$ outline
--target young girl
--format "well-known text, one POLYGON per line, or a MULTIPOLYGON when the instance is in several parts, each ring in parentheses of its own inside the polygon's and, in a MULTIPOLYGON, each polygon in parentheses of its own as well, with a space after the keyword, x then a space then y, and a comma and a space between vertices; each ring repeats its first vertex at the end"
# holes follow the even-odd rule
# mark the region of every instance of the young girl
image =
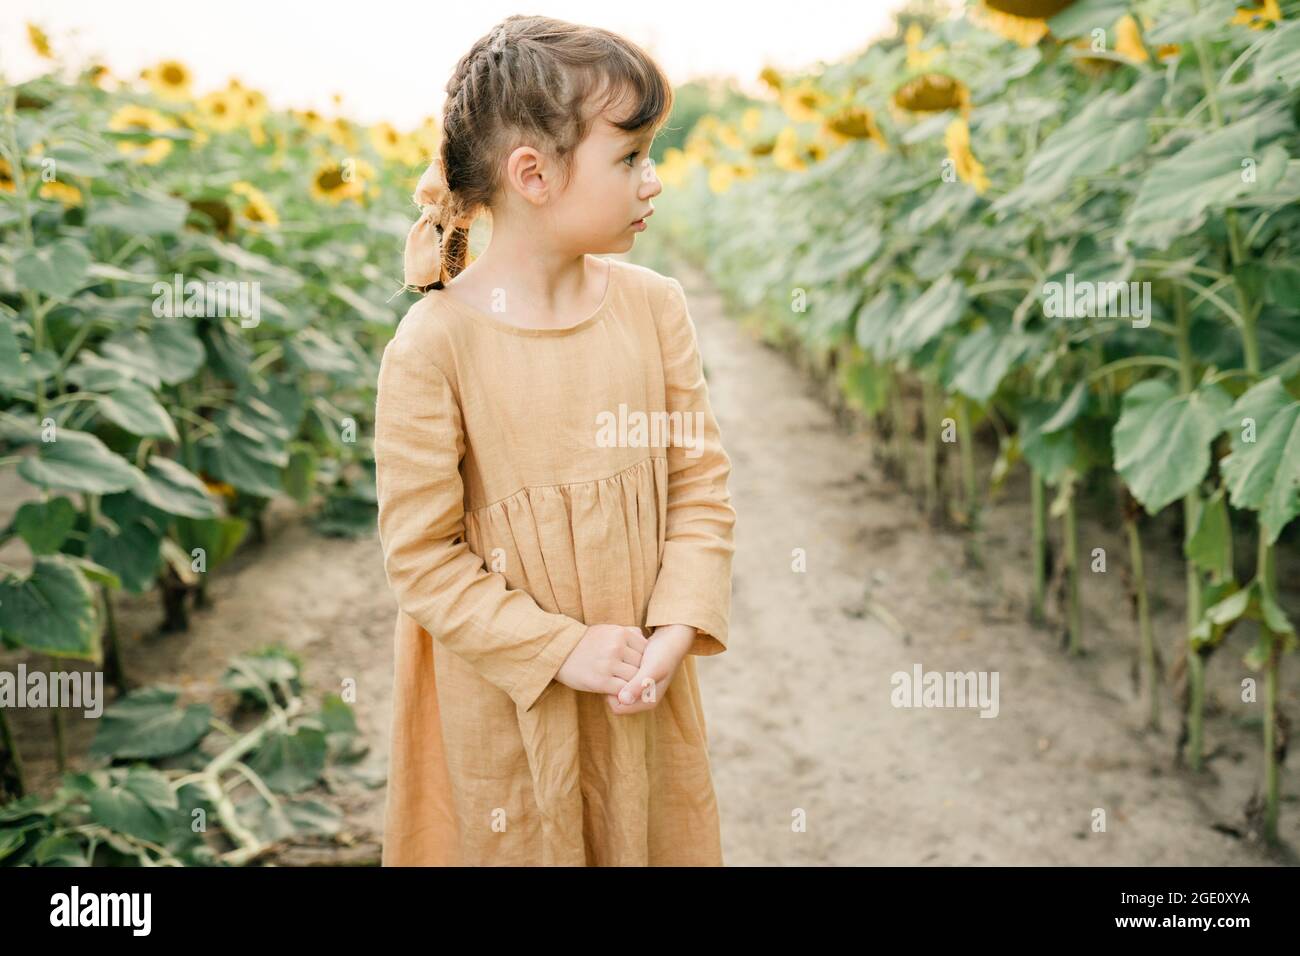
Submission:
POLYGON ((406 283, 426 294, 409 309, 384 353, 378 380, 375 439, 380 536, 388 579, 398 599, 392 746, 383 865, 722 865, 719 824, 694 655, 720 654, 727 645, 735 516, 727 484, 730 467, 710 405, 693 323, 679 282, 643 267, 595 255, 630 250, 661 189, 647 150, 672 106, 672 87, 646 52, 616 34, 542 17, 511 16, 472 46, 448 83, 440 153, 415 193, 424 211, 408 235, 406 283), (491 243, 467 268, 467 236, 474 214, 491 211, 491 243))

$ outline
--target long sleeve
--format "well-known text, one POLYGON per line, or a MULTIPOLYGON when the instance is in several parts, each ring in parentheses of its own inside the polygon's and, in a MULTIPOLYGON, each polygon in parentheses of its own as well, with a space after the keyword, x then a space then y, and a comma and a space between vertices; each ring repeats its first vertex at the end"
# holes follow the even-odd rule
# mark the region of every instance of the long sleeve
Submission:
POLYGON ((682 412, 682 422, 690 421, 689 441, 671 441, 667 450, 668 493, 664 554, 648 606, 647 627, 685 623, 698 631, 689 653, 709 656, 726 650, 730 612, 735 515, 727 484, 731 469, 709 401, 695 327, 687 308, 685 294, 678 280, 670 278, 658 319, 661 350, 663 357, 667 412, 682 412))
POLYGON ((584 624, 566 615, 547 612, 524 590, 508 589, 503 574, 487 571, 482 557, 472 552, 465 540, 464 488, 459 466, 466 449, 461 411, 454 390, 441 370, 401 330, 384 351, 378 377, 374 442, 379 530, 387 578, 402 611, 527 711, 534 706, 587 629, 584 624))

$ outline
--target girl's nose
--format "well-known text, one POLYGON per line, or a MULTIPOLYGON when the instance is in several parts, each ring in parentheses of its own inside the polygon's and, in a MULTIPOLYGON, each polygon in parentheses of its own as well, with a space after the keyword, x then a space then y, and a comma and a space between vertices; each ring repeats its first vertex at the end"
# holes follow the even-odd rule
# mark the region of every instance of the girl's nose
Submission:
POLYGON ((657 176, 653 160, 647 156, 643 163, 641 182, 638 192, 639 199, 648 200, 662 193, 662 185, 657 176))

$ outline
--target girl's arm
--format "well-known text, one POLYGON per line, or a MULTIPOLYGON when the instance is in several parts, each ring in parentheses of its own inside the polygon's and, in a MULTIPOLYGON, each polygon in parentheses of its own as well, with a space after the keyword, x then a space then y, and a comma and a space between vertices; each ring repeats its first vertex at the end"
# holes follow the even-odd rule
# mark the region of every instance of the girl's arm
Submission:
POLYGON ((727 484, 732 464, 721 443, 718 427, 710 405, 694 323, 688 312, 684 291, 677 279, 666 279, 665 299, 658 313, 659 337, 664 366, 667 412, 682 412, 683 433, 675 435, 667 450, 668 465, 667 524, 664 554, 648 607, 647 626, 688 625, 696 631, 688 653, 711 655, 726 650, 731 599, 731 573, 735 516, 727 484))
POLYGON ((374 447, 378 504, 378 524, 387 577, 403 611, 527 711, 532 708, 588 629, 584 624, 568 616, 543 610, 526 591, 507 589, 503 574, 486 571, 482 557, 472 552, 465 540, 463 481, 458 467, 466 449, 461 411, 445 375, 401 329, 384 351, 378 378, 374 447))

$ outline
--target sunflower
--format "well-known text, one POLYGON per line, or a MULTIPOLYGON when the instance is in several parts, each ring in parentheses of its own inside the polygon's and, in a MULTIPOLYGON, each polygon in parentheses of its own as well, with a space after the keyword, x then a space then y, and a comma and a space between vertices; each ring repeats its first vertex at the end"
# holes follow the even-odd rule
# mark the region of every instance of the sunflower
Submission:
MULTIPOLYGON (((126 105, 117 110, 109 120, 107 128, 111 131, 124 132, 161 132, 175 129, 175 124, 167 117, 158 111, 135 105, 126 105)), ((134 140, 118 142, 119 151, 129 155, 138 162, 145 165, 159 164, 172 151, 173 145, 170 140, 161 138, 142 142, 134 140)))
POLYGON ((336 205, 348 199, 360 201, 365 195, 367 182, 375 177, 375 169, 364 160, 350 159, 344 162, 328 161, 318 168, 313 175, 311 186, 311 195, 318 200, 329 202, 336 205))
POLYGON ((421 161, 427 163, 437 154, 441 141, 441 130, 435 118, 430 116, 425 118, 421 124, 411 135, 420 154, 421 161))
POLYGON ((54 59, 48 36, 38 25, 28 22, 26 26, 29 43, 36 54, 44 59, 54 59))
POLYGON ((414 137, 401 132, 387 122, 382 122, 370 128, 369 139, 375 150, 384 160, 410 166, 418 165, 424 152, 414 137))
POLYGON ((888 145, 876 124, 872 112, 864 107, 854 107, 847 108, 827 119, 826 128, 833 138, 840 142, 856 139, 870 139, 882 147, 888 145))
POLYGON ((759 129, 762 119, 762 111, 756 107, 749 107, 743 111, 740 123, 741 130, 746 133, 754 133, 759 129))
POLYGON ((67 207, 80 207, 83 203, 81 191, 76 186, 56 181, 43 183, 39 190, 39 197, 56 201, 67 207))
POLYGON ((345 152, 350 154, 358 151, 358 128, 346 118, 342 116, 338 116, 333 119, 321 119, 316 131, 322 133, 333 143, 345 152))
POLYGON ((943 46, 937 44, 929 50, 921 50, 921 44, 924 38, 924 31, 918 23, 913 22, 908 27, 905 33, 905 43, 907 51, 906 63, 908 70, 919 70, 924 69, 941 56, 944 51, 943 46))
POLYGON ((237 493, 236 489, 230 484, 208 477, 205 473, 201 473, 201 479, 209 492, 216 495, 230 499, 236 497, 237 493))
POLYGON ((708 180, 708 186, 711 192, 718 194, 727 192, 734 183, 736 177, 733 165, 729 163, 718 163, 709 169, 708 180))
MULTIPOLYGON (((969 8, 970 19, 977 25, 1026 47, 1035 45, 1049 32, 1046 17, 1057 11, 1045 15, 1019 14, 1008 12, 1005 8, 1013 6, 1024 10, 1034 4, 1012 4, 990 0, 982 0, 979 4, 969 8)), ((1048 7, 1053 4, 1043 3, 1039 7, 1048 7)), ((1061 9, 1068 4, 1062 4, 1061 9)))
POLYGON ((971 184, 978 194, 982 194, 989 187, 989 181, 985 173, 984 168, 971 151, 969 127, 964 119, 959 118, 952 121, 945 130, 944 141, 958 177, 962 180, 971 184))
POLYGON ((9 193, 16 193, 16 185, 13 176, 12 168, 6 159, 0 158, 0 192, 9 193))
POLYGON ((959 80, 944 73, 927 73, 916 77, 898 88, 893 95, 893 101, 899 108, 911 112, 940 112, 957 108, 964 114, 970 112, 970 90, 959 80))
POLYGON ((241 217, 250 222, 274 228, 280 224, 279 216, 265 195, 253 185, 245 181, 236 181, 231 188, 233 193, 245 199, 245 204, 240 211, 241 217))
POLYGON ((821 118, 820 110, 831 102, 830 96, 810 82, 805 81, 797 86, 785 90, 780 94, 781 106, 789 117, 797 122, 819 122, 821 118))
POLYGON ((769 66, 763 68, 760 72, 759 77, 761 81, 774 91, 779 92, 782 90, 783 82, 780 72, 773 67, 769 66))
POLYGON ((785 127, 777 136, 772 154, 774 164, 779 168, 789 171, 800 171, 807 168, 807 164, 804 160, 799 149, 797 133, 793 127, 785 127))
POLYGON ((655 165, 656 176, 664 185, 675 186, 681 185, 693 164, 685 152, 676 147, 670 147, 664 151, 662 161, 655 165))
POLYGON ((1073 57, 1073 65, 1082 72, 1090 76, 1101 77, 1118 69, 1119 65, 1115 60, 1109 58, 1086 55, 1092 51, 1091 40, 1081 38, 1071 42, 1070 47, 1084 52, 1073 57))
POLYGON ((707 131, 698 124, 688 136, 685 142, 685 152, 692 160, 703 163, 707 163, 713 158, 717 151, 715 146, 711 141, 707 131))
POLYGON ((983 0, 984 5, 1004 14, 1025 18, 1049 19, 1073 4, 1074 0, 983 0))
POLYGON ((159 63, 143 71, 142 75, 156 95, 166 100, 178 102, 188 101, 191 97, 192 74, 181 61, 167 60, 159 63))
POLYGON ((244 119, 242 91, 233 91, 227 90, 211 92, 200 98, 197 103, 202 122, 209 128, 218 132, 228 132, 240 126, 244 119))
POLYGON ((84 77, 92 84, 98 87, 103 88, 104 83, 111 75, 108 68, 104 64, 98 63, 93 63, 84 70, 84 77))
POLYGON ((1269 22, 1281 22, 1282 16, 1277 0, 1265 0, 1260 6, 1254 7, 1237 8, 1233 17, 1229 22, 1234 25, 1244 25, 1255 30, 1264 30, 1269 22))
POLYGON ((315 110, 310 109, 300 111, 292 109, 291 114, 298 119, 311 134, 330 135, 332 123, 315 110))
POLYGON ((230 91, 240 106, 240 110, 246 124, 251 125, 260 123, 265 117, 268 111, 268 101, 262 92, 237 86, 238 81, 232 79, 230 91))
POLYGON ((722 124, 718 129, 716 133, 717 138, 723 145, 733 149, 744 149, 744 142, 734 127, 727 124, 722 124))

